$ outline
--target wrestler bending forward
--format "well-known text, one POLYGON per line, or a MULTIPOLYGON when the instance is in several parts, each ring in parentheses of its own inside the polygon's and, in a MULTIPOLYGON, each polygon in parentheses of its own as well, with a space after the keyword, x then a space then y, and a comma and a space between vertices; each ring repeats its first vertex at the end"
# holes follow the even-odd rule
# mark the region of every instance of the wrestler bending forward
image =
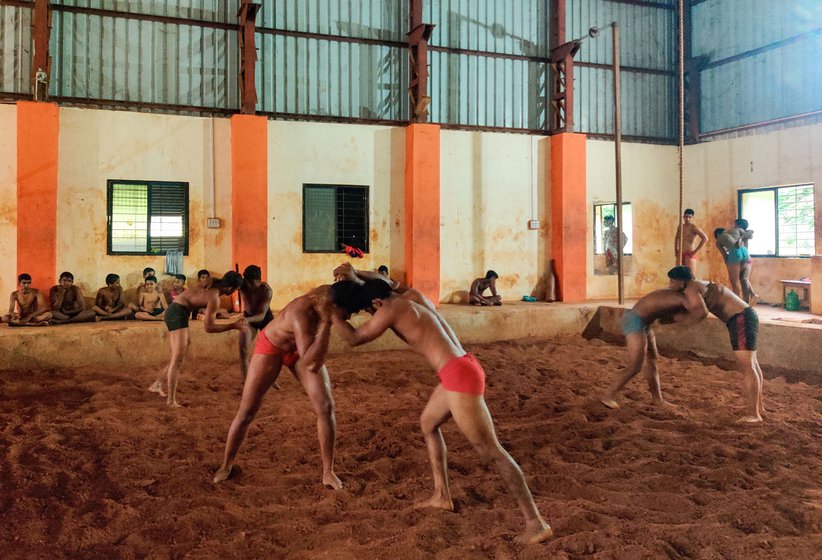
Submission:
MULTIPOLYGON (((238 451, 269 387, 276 381, 283 365, 289 368, 305 389, 317 418, 318 433, 323 470, 322 479, 323 484, 335 489, 341 489, 343 484, 334 472, 334 455, 336 424, 329 375, 324 363, 328 348, 332 314, 349 315, 331 302, 332 286, 320 286, 309 293, 292 300, 258 335, 243 389, 240 406, 228 432, 223 464, 213 477, 215 484, 228 478, 238 451)), ((347 289, 357 288, 355 284, 348 282, 338 282, 333 288, 335 293, 342 293, 347 289)))
POLYGON ((423 355, 438 373, 440 381, 431 396, 420 419, 428 450, 434 478, 434 495, 419 506, 454 510, 447 479, 447 453, 440 426, 453 417, 459 429, 468 439, 483 460, 492 463, 516 498, 525 518, 525 530, 518 539, 522 543, 538 543, 553 536, 551 527, 540 515, 519 466, 502 447, 496 437, 492 418, 484 400, 485 375, 481 366, 473 356, 465 352, 450 327, 418 291, 410 290, 402 295, 396 294, 386 282, 378 279, 364 281, 358 290, 349 295, 354 301, 338 302, 348 309, 360 310, 364 309, 374 316, 356 330, 337 314, 332 316, 332 321, 348 344, 354 346, 366 343, 377 338, 390 328, 415 351, 423 355))

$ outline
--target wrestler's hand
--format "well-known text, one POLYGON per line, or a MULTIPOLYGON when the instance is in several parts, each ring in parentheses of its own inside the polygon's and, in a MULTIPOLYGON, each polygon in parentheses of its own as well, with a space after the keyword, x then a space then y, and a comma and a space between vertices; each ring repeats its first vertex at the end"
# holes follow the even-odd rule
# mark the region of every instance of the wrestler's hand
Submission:
POLYGON ((346 262, 341 264, 333 270, 334 281, 341 281, 345 280, 356 281, 357 279, 356 271, 350 263, 346 262))
POLYGON ((240 316, 232 322, 233 328, 242 332, 245 333, 249 332, 250 328, 249 324, 245 318, 240 316))

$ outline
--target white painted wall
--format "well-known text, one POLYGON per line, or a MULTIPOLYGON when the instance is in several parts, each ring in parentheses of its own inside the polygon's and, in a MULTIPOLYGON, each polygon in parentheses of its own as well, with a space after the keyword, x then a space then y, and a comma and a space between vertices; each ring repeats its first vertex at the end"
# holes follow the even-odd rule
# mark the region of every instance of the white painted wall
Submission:
POLYGON ((16 289, 17 254, 17 110, 15 104, 0 104, 0 314, 6 314, 9 293, 16 289))
POLYGON ((473 280, 493 268, 498 274, 497 289, 504 299, 514 300, 542 291, 546 268, 545 242, 550 229, 546 221, 544 200, 546 169, 544 163, 549 140, 526 135, 441 130, 440 194, 441 206, 441 280, 440 297, 442 301, 467 301, 467 293, 473 280), (540 230, 528 230, 528 220, 533 217, 543 221, 540 230), (536 182, 537 197, 532 197, 532 180, 536 182))
MULTIPOLYGON (((631 202, 633 214, 633 255, 626 259, 627 273, 624 279, 625 298, 639 297, 667 285, 667 271, 675 264, 674 245, 679 203, 678 153, 676 147, 645 144, 622 143, 622 176, 623 202, 631 202)), ((594 241, 593 204, 614 203, 616 199, 614 152, 614 142, 589 139, 586 144, 587 156, 586 161, 588 213, 587 223, 588 239, 587 251, 588 269, 587 295, 589 299, 616 299, 618 291, 617 276, 594 276, 594 241)), ((690 196, 686 196, 685 207, 689 206, 690 196)))

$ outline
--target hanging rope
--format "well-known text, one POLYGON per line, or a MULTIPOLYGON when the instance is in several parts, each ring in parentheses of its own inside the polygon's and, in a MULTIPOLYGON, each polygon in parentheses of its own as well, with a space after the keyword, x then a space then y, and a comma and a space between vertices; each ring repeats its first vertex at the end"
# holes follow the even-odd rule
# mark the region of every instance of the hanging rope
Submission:
POLYGON ((685 248, 682 243, 685 235, 685 224, 682 218, 685 202, 685 167, 683 155, 685 151, 685 14, 683 10, 683 0, 679 0, 679 238, 677 241, 679 244, 679 256, 677 265, 681 265, 685 264, 685 248))
POLYGON ((683 218, 684 204, 684 97, 685 90, 684 83, 684 21, 683 0, 678 0, 679 29, 679 122, 679 206, 679 221, 680 221, 678 242, 679 246, 679 255, 677 265, 684 265, 684 247, 683 243, 684 235, 684 222, 683 218))

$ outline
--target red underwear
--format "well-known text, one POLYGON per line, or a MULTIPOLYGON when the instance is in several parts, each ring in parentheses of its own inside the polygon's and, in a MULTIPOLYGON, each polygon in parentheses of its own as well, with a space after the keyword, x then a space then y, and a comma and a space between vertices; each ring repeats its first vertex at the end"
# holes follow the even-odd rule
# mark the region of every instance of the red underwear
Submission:
POLYGON ((696 252, 689 251, 685 251, 684 253, 683 251, 683 257, 686 259, 697 260, 696 256, 696 252))
POLYGON ((296 363, 300 356, 296 351, 292 352, 284 352, 270 341, 263 330, 259 332, 255 343, 254 354, 269 355, 281 355, 283 365, 290 367, 296 363))
POLYGON ((450 391, 470 394, 479 396, 484 394, 485 384, 485 374, 482 367, 473 355, 469 353, 460 357, 454 358, 447 362, 438 373, 441 383, 446 390, 450 391))

